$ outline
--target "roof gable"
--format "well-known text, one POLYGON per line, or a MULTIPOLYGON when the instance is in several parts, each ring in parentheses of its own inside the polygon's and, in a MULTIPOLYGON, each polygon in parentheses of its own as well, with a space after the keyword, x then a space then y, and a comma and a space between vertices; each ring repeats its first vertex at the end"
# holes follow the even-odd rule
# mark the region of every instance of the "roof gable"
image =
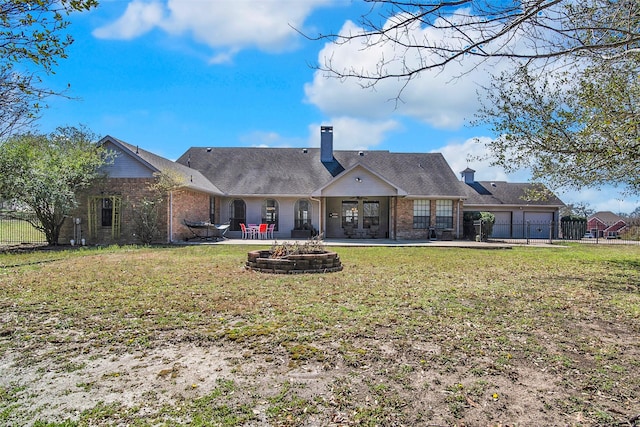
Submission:
POLYGON ((222 194, 222 192, 198 171, 181 164, 172 161, 117 139, 110 136, 106 136, 98 143, 105 145, 114 147, 120 155, 121 161, 116 158, 113 165, 108 165, 104 168, 108 176, 119 178, 130 178, 151 177, 156 173, 168 171, 175 174, 181 181, 181 186, 187 188, 214 194, 222 194))
POLYGON ((368 168, 360 164, 355 164, 349 169, 340 174, 329 182, 313 192, 312 196, 323 196, 328 197, 349 196, 353 197, 366 196, 387 196, 406 195, 406 192, 368 168))
POLYGON ((100 167, 109 177, 116 178, 145 178, 152 177, 154 173, 158 172, 158 169, 141 158, 132 153, 130 149, 115 141, 108 139, 104 139, 100 142, 105 148, 116 153, 112 163, 100 167))
POLYGON ((597 220, 604 224, 613 224, 619 221, 625 222, 621 216, 617 215, 610 211, 601 211, 593 214, 588 217, 588 220, 597 220))

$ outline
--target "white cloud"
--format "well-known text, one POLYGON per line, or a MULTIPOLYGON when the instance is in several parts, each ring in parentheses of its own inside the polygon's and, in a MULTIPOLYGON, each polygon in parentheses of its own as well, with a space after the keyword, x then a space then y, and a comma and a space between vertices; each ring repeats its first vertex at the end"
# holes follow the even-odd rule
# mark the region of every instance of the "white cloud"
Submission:
POLYGON ((624 194, 614 187, 600 188, 602 189, 588 188, 578 190, 570 190, 563 192, 558 192, 559 197, 566 203, 583 203, 596 211, 611 211, 615 213, 629 213, 635 210, 640 204, 640 200, 637 196, 633 197, 624 194))
MULTIPOLYGON (((486 158, 487 151, 485 143, 489 141, 490 137, 477 137, 478 143, 474 137, 462 142, 451 143, 432 151, 442 153, 456 175, 460 178, 460 172, 468 167, 476 171, 475 180, 482 181, 530 182, 531 174, 529 170, 522 170, 507 174, 499 167, 491 166, 489 160, 477 160, 486 158)), ((622 194, 622 191, 613 187, 608 187, 599 189, 594 188, 572 189, 558 189, 553 192, 566 204, 585 203, 596 211, 609 211, 627 213, 631 212, 640 205, 640 199, 622 194)))
MULTIPOLYGON (((366 150, 373 149, 385 139, 387 133, 400 129, 400 124, 394 120, 372 121, 343 116, 344 117, 335 117, 327 122, 334 127, 333 148, 337 150, 366 150)), ((321 125, 316 123, 309 125, 309 146, 316 147, 320 147, 320 131, 321 125)))
POLYGON ((304 145, 304 140, 296 137, 293 138, 284 136, 276 132, 270 131, 253 131, 248 133, 241 135, 239 141, 245 144, 249 144, 254 147, 278 147, 282 148, 291 147, 298 147, 304 145))
POLYGON ((163 18, 163 4, 156 2, 152 2, 146 3, 142 1, 135 0, 128 4, 124 13, 118 20, 93 31, 93 35, 98 38, 109 39, 120 39, 127 40, 135 38, 151 30, 156 26, 160 24, 163 18))
POLYGON ((460 177, 459 173, 468 167, 476 171, 475 175, 475 179, 479 181, 497 181, 520 182, 529 182, 531 175, 528 170, 523 170, 507 174, 502 168, 490 165, 490 161, 486 159, 488 153, 485 143, 491 140, 489 137, 478 137, 469 139, 460 143, 451 143, 445 146, 434 149, 433 152, 437 152, 442 153, 454 172, 460 177))
POLYGON ((171 35, 187 35, 215 50, 213 62, 227 61, 233 54, 242 49, 251 47, 274 52, 289 50, 294 48, 298 34, 294 28, 303 29, 305 20, 314 9, 332 2, 332 0, 304 0, 261 1, 255 0, 214 1, 186 1, 180 0, 152 1, 135 0, 129 3, 123 15, 116 21, 94 30, 94 35, 100 38, 123 39, 132 39, 157 28, 171 35))
MULTIPOLYGON (((480 106, 477 91, 481 86, 488 86, 492 73, 496 74, 510 66, 507 60, 481 63, 479 59, 465 56, 461 61, 449 63, 444 69, 425 71, 419 74, 403 90, 404 79, 387 78, 376 83, 374 89, 361 89, 372 80, 352 78, 340 79, 327 77, 325 71, 317 70, 312 81, 304 87, 307 101, 317 106, 327 115, 348 115, 366 118, 379 118, 391 114, 397 114, 413 118, 440 129, 456 129, 472 118, 480 106)), ((374 75, 379 70, 383 70, 383 74, 403 74, 407 69, 417 69, 422 64, 438 61, 441 57, 417 56, 429 53, 402 49, 399 44, 373 39, 354 39, 343 44, 326 43, 318 56, 319 67, 363 75, 367 74, 374 75)), ((463 41, 450 31, 438 30, 432 27, 422 27, 417 24, 397 36, 408 44, 462 46, 463 41)), ((345 36, 361 33, 365 30, 348 20, 339 32, 345 36)), ((458 16, 468 16, 462 8, 458 16)), ((515 45, 519 41, 515 36, 512 41, 515 45)), ((392 18, 385 25, 390 25, 392 18)))

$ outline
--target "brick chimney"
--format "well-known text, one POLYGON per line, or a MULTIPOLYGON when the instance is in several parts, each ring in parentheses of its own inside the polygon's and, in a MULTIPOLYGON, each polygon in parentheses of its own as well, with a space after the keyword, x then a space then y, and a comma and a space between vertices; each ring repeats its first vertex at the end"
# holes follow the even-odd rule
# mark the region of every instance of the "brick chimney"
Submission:
POLYGON ((321 126, 321 151, 320 149, 321 157, 321 162, 326 163, 333 162, 334 159, 333 154, 333 126, 321 126))

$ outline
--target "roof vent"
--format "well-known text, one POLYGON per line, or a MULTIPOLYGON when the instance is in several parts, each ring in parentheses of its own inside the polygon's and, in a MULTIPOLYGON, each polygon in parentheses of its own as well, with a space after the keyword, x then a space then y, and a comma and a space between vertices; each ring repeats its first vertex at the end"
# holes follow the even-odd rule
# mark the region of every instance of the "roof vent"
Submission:
POLYGON ((207 152, 211 152, 212 150, 211 146, 210 148, 209 146, 206 150, 207 152))
POLYGON ((303 148, 302 152, 306 154, 307 152, 308 154, 308 149, 307 148, 303 148))
POLYGON ((497 187, 497 186, 495 182, 491 182, 490 186, 491 185, 493 187, 497 187))
POLYGON ((360 151, 358 152, 359 156, 364 156, 364 151, 360 151))

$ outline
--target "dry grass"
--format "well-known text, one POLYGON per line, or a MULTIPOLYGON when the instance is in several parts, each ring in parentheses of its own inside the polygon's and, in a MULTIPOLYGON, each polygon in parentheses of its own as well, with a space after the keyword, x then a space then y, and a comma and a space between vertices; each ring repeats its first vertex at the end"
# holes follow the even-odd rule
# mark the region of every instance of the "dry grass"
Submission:
POLYGON ((247 249, 237 245, 160 248, 115 248, 0 255, 0 353, 2 357, 0 388, 0 424, 23 425, 105 425, 321 425, 634 425, 640 412, 640 343, 640 247, 517 248, 512 250, 479 250, 444 248, 336 248, 344 265, 344 272, 322 275, 266 275, 243 270, 247 249), (163 379, 162 386, 129 397, 125 392, 152 362, 153 356, 162 360, 152 376, 163 379), (49 392, 33 387, 45 378, 50 381, 72 381, 59 399, 58 410, 43 410, 49 392), (91 381, 76 379, 94 374, 97 365, 128 357, 145 362, 136 369, 124 365, 91 381), (212 372, 200 374, 199 383, 183 385, 179 380, 199 364, 212 363, 212 354, 218 355, 212 372), (115 392, 109 401, 99 398, 108 385, 115 392), (200 362, 186 358, 185 351, 200 358, 200 362))

